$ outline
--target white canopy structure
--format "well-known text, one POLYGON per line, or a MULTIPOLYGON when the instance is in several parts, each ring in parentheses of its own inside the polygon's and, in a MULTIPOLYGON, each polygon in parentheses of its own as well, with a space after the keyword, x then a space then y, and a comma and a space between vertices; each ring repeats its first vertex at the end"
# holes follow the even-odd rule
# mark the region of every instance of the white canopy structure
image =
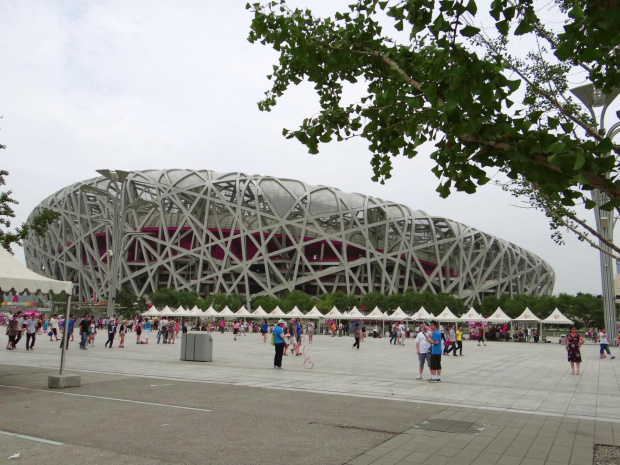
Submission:
POLYGON ((573 324, 573 321, 569 319, 562 314, 558 308, 555 308, 553 312, 545 319, 540 323, 561 325, 564 324, 573 324))
POLYGON ((483 322, 487 320, 481 315, 472 307, 458 319, 461 321, 466 322, 483 322))
POLYGON ((450 322, 454 321, 455 322, 459 321, 459 318, 455 316, 451 310, 447 307, 445 307, 443 311, 437 316, 434 319, 440 322, 450 322))
POLYGON ((366 316, 357 309, 357 307, 354 307, 347 315, 347 319, 351 320, 362 319, 366 319, 366 316))
POLYGON ((236 315, 240 317, 247 317, 251 316, 251 313, 244 307, 246 306, 242 306, 242 307, 235 312, 234 311, 235 315, 236 315))
POLYGON ((219 315, 217 311, 211 306, 207 309, 207 310, 203 312, 202 316, 205 317, 218 317, 219 315))
POLYGON ((502 307, 498 307, 494 313, 486 319, 490 324, 494 323, 505 323, 510 322, 513 320, 500 308, 502 307))
POLYGON ((527 306, 526 308, 522 314, 518 317, 512 320, 512 321, 517 322, 536 322, 536 323, 540 321, 540 319, 535 315, 533 313, 527 306))
POLYGON ((181 306, 179 306, 174 312, 175 316, 187 316, 189 312, 186 310, 181 306))
POLYGON ((167 306, 159 312, 159 316, 164 316, 168 317, 171 316, 175 316, 175 315, 174 311, 167 306))
POLYGON ((411 321, 412 320, 419 320, 428 321, 433 318, 431 314, 422 306, 419 310, 410 316, 411 321))
POLYGON ((140 316, 155 317, 160 315, 160 312, 153 306, 154 307, 150 307, 149 310, 146 311, 140 314, 142 315, 140 316))
POLYGON ((276 308, 272 311, 269 313, 269 317, 272 318, 285 318, 286 316, 286 314, 278 307, 280 306, 276 306, 276 308))
POLYGON ((234 313, 230 310, 228 306, 224 306, 226 307, 219 312, 218 311, 218 316, 221 318, 229 319, 234 318, 236 317, 235 313, 234 313))
POLYGON ((305 316, 298 308, 296 305, 291 311, 286 314, 286 318, 300 318, 305 316))
POLYGON ((390 320, 397 321, 410 319, 410 316, 405 313, 399 306, 389 317, 390 320))
POLYGON ((324 317, 318 309, 317 309, 315 305, 308 313, 304 315, 304 318, 309 319, 315 319, 322 318, 324 317))
POLYGON ((263 318, 268 316, 267 312, 264 311, 260 305, 258 308, 254 310, 251 314, 252 317, 257 318, 263 318))
POLYGON ((11 292, 32 294, 37 293, 50 293, 59 294, 65 291, 70 297, 73 287, 73 283, 68 281, 60 281, 45 277, 30 270, 19 262, 7 251, 0 246, 0 288, 5 293, 11 292))
POLYGON ((323 316, 326 318, 331 318, 338 319, 342 319, 343 316, 341 312, 334 306, 328 313, 323 316))
MULTIPOLYGON (((2 247, 0 247, 0 289, 5 293, 13 292, 20 293, 50 293, 59 294, 64 291, 67 295, 67 305, 66 309, 65 320, 68 321, 70 310, 70 304, 73 287, 73 283, 68 281, 60 281, 45 277, 30 270, 19 262, 7 251, 2 247)), ((61 352, 60 375, 63 374, 66 346, 65 342, 69 332, 64 331, 61 343, 61 352)))
POLYGON ((195 317, 199 317, 203 315, 203 313, 195 304, 194 307, 190 310, 188 310, 187 315, 188 316, 195 317))
POLYGON ((383 312, 377 307, 376 306, 374 310, 364 317, 364 318, 368 320, 385 320, 385 316, 383 312))

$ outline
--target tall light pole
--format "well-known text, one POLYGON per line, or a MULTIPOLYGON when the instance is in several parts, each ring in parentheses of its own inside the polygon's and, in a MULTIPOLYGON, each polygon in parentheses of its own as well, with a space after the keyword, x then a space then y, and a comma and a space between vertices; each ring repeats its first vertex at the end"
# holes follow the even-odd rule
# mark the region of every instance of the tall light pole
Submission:
POLYGON ((80 190, 109 200, 109 217, 97 220, 108 225, 110 233, 106 234, 109 288, 107 316, 111 318, 115 313, 114 308, 117 290, 120 280, 120 264, 124 249, 124 244, 127 237, 146 234, 139 231, 126 230, 126 214, 136 210, 148 210, 160 207, 154 202, 141 199, 133 202, 127 202, 125 191, 126 183, 129 172, 118 170, 101 170, 96 171, 114 184, 114 194, 102 189, 87 185, 83 185, 80 190))
MULTIPOLYGON (((616 346, 617 322, 615 283, 614 278, 615 272, 609 246, 601 239, 599 243, 601 248, 600 255, 600 264, 604 310, 605 326, 610 337, 610 344, 616 346)), ((593 119, 597 121, 595 109, 602 108, 598 120, 599 132, 605 132, 605 115, 607 110, 616 97, 620 94, 620 89, 613 89, 610 94, 604 94, 592 84, 589 84, 570 90, 588 109, 593 119)), ((609 201, 609 196, 595 188, 592 192, 592 198, 596 205, 594 209, 597 231, 601 237, 613 244, 613 231, 615 223, 614 209, 604 210, 600 207, 609 201)), ((616 122, 605 134, 608 138, 613 139, 620 131, 620 122, 616 122)))

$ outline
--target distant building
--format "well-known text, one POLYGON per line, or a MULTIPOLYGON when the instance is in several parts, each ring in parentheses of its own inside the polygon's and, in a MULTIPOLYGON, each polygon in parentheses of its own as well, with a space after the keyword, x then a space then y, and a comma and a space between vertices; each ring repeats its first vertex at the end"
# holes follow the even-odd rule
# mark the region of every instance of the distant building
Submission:
POLYGON ((124 233, 116 282, 124 289, 141 296, 163 287, 194 291, 202 296, 214 293, 238 293, 250 298, 260 295, 280 295, 287 291, 300 290, 312 295, 342 291, 360 296, 376 290, 387 295, 412 290, 450 293, 470 304, 488 295, 514 294, 551 295, 554 284, 554 271, 544 260, 522 248, 468 226, 388 201, 355 193, 344 193, 335 188, 309 185, 301 181, 238 173, 221 174, 205 170, 147 170, 129 172, 119 196, 110 180, 100 177, 71 185, 43 200, 30 217, 46 207, 61 212, 61 217, 42 238, 32 234, 25 243, 26 262, 30 268, 54 278, 73 281, 80 300, 92 300, 94 295, 107 296, 111 287, 110 271, 115 202, 117 211, 140 200, 156 203, 158 208, 148 210, 128 209, 120 227, 124 233))

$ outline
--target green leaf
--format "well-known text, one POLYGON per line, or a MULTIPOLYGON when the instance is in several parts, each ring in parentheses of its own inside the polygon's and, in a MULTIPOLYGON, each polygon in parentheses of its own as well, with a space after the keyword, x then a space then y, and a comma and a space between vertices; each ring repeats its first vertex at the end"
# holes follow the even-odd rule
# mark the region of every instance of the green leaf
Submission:
POLYGON ((496 27, 501 34, 505 36, 508 35, 509 27, 509 23, 507 20, 503 20, 496 23, 496 27))
POLYGON ((545 151, 550 153, 557 154, 563 151, 566 145, 563 141, 559 140, 546 147, 545 151))
POLYGON ((530 22, 525 20, 525 19, 520 22, 518 26, 515 30, 514 34, 517 36, 523 35, 530 32, 534 31, 534 25, 530 22))
POLYGON ((579 170, 585 165, 586 161, 586 159, 583 153, 583 152, 580 151, 576 153, 576 160, 574 166, 574 170, 579 170))
POLYGON ((465 37, 471 37, 479 33, 481 29, 471 26, 467 25, 469 26, 466 26, 460 30, 460 34, 465 37))
POLYGON ((403 31, 403 21, 402 19, 396 23, 395 24, 394 26, 396 30, 401 31, 403 31))
POLYGON ((466 9, 470 14, 475 16, 477 12, 477 5, 475 1, 474 0, 470 0, 467 5, 466 8, 466 9))

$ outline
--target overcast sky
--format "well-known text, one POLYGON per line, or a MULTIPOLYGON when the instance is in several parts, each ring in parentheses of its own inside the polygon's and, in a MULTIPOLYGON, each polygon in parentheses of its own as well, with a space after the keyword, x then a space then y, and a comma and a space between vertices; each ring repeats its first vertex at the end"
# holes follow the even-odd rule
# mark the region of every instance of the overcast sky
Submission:
MULTIPOLYGON (((15 224, 22 223, 41 200, 65 186, 97 175, 95 169, 208 169, 220 172, 240 172, 290 178, 392 200, 426 212, 458 221, 517 244, 544 258, 556 272, 555 293, 600 292, 599 253, 568 235, 565 247, 553 243, 547 221, 542 213, 512 206, 519 202, 492 185, 484 187, 475 195, 456 194, 443 201, 434 190, 438 185, 428 156, 421 155, 415 160, 396 159, 393 178, 384 185, 371 182, 370 156, 364 141, 355 140, 323 146, 319 155, 309 155, 302 144, 282 137, 282 127, 292 128, 319 109, 310 86, 303 85, 290 91, 271 113, 261 113, 256 105, 270 85, 266 77, 278 57, 271 49, 247 42, 251 14, 245 10, 246 0, 209 1, 53 1, 5 0, 0 3, 0 116, 0 143, 5 144, 0 167, 11 172, 6 184, 20 204, 16 206, 15 224)), ((314 7, 322 2, 307 0, 305 4, 314 7)), ((16 256, 23 261, 23 251, 16 249, 16 256)))

